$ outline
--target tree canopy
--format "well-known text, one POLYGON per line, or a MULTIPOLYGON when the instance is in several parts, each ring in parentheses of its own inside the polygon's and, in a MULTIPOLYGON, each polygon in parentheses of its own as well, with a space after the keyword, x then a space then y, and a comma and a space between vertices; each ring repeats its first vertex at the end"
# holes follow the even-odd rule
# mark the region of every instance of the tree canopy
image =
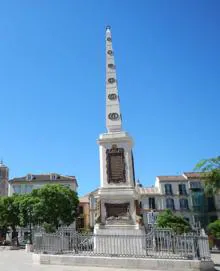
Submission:
POLYGON ((20 225, 19 216, 19 196, 15 195, 14 195, 10 197, 0 197, 0 226, 3 227, 11 227, 14 232, 16 227, 16 226, 20 225))
POLYGON ((211 235, 218 239, 220 239, 220 221, 219 219, 213 222, 208 225, 208 230, 211 235))
POLYGON ((45 227, 46 231, 55 231, 59 226, 64 225, 69 225, 74 222, 77 214, 78 201, 78 197, 76 192, 72 191, 71 189, 60 184, 48 184, 39 189, 33 190, 30 194, 18 195, 14 194, 13 196, 7 197, 0 197, 0 229, 7 229, 9 226, 15 233, 16 229, 16 226, 22 226, 41 225, 45 227))
POLYGON ((44 224, 47 228, 49 224, 52 228, 58 229, 57 228, 62 225, 69 225, 74 222, 77 214, 77 209, 79 201, 78 202, 78 197, 76 193, 70 189, 59 184, 52 185, 48 184, 40 189, 34 190, 32 191, 31 195, 35 202, 34 208, 34 212, 37 216, 35 220, 38 219, 38 223, 44 224))
POLYGON ((201 176, 205 183, 205 190, 206 194, 211 195, 213 195, 219 192, 220 190, 220 156, 216 156, 218 157, 208 159, 204 159, 198 162, 195 167, 194 170, 198 171, 198 170, 202 172, 201 176))
POLYGON ((171 210, 165 210, 159 214, 156 221, 159 228, 168 228, 172 229, 175 233, 180 234, 188 232, 191 230, 191 226, 190 225, 183 217, 175 215, 171 210))

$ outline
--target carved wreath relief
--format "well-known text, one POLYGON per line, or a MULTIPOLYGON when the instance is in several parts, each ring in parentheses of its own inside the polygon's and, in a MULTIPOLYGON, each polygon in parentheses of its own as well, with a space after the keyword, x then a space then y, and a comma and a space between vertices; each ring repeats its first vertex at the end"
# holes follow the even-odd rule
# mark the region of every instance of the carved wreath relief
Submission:
POLYGON ((125 168, 124 149, 122 148, 117 148, 117 145, 112 145, 112 148, 107 150, 106 151, 107 173, 107 177, 108 183, 122 183, 126 182, 125 168))

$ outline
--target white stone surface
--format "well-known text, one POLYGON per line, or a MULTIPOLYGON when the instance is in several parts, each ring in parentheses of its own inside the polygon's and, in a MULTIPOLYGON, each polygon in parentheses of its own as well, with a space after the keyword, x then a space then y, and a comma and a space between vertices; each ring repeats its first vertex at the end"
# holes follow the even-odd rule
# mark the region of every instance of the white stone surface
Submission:
MULTIPOLYGON (((40 258, 31 253, 27 253, 23 250, 14 251, 0 250, 0 270, 3 271, 63 271, 121 271, 136 271, 140 269, 137 267, 133 267, 132 260, 127 263, 130 264, 129 268, 121 262, 121 267, 113 267, 114 259, 112 262, 109 258, 103 263, 109 263, 101 267, 96 266, 88 263, 88 257, 84 258, 84 260, 81 256, 81 261, 85 260, 86 265, 82 266, 78 265, 70 260, 66 261, 62 259, 63 264, 56 265, 52 265, 40 264, 40 258), (35 259, 35 263, 33 263, 32 255, 35 259), (63 265, 68 264, 70 265, 63 265)), ((153 268, 150 259, 147 260, 149 261, 145 261, 143 269, 147 271, 154 270, 160 270, 156 268, 153 268)), ((220 254, 212 254, 212 257, 215 263, 219 265, 220 263, 220 254)), ((177 269, 173 268, 167 269, 164 268, 163 270, 184 270, 182 269, 177 269)), ((174 261, 177 267, 181 263, 181 261, 174 261)), ((189 269, 185 265, 185 271, 189 269)), ((58 263, 62 261, 59 259, 58 263)), ((66 258, 65 254, 63 257, 66 258)), ((57 257, 62 257, 61 255, 57 257)), ((218 268, 216 265, 216 270, 218 268)), ((193 270, 198 270, 197 268, 193 270)), ((42 255, 45 257, 46 255, 42 255)), ((125 258, 125 262, 127 262, 125 258)))
POLYGON ((198 260, 182 260, 166 259, 132 258, 126 258, 106 257, 76 256, 66 255, 55 255, 33 254, 33 260, 35 263, 60 265, 83 266, 96 266, 96 268, 100 267, 104 268, 109 267, 115 268, 112 270, 118 270, 118 268, 123 268, 131 270, 140 270, 138 269, 146 270, 146 266, 150 270, 170 270, 181 271, 185 270, 189 271, 204 270, 209 271, 213 270, 214 266, 212 261, 206 262, 202 262, 198 260))
POLYGON ((145 233, 143 229, 136 229, 134 225, 117 225, 113 226, 106 227, 103 229, 96 227, 94 229, 94 252, 98 254, 119 255, 146 255, 145 242, 143 237, 145 233), (129 238, 126 237, 129 236, 129 238))
MULTIPOLYGON (((73 265, 70 261, 69 264, 71 265, 64 265, 65 263, 62 265, 56 265, 52 264, 48 265, 44 264, 39 264, 39 258, 33 257, 32 253, 27 253, 26 254, 24 250, 15 251, 11 251, 1 250, 0 248, 0 270, 3 271, 114 271, 125 271, 129 269, 116 268, 105 267, 89 266, 90 265, 84 266, 73 265), (35 264, 34 262, 32 258, 32 257, 35 258, 35 264)), ((130 269, 128 270, 131 271, 136 271, 139 269, 130 269)))
POLYGON ((134 187, 134 175, 132 163, 132 151, 133 141, 132 139, 127 133, 123 132, 118 132, 120 133, 116 133, 104 134, 100 135, 98 142, 99 146, 100 162, 100 184, 101 188, 104 187, 112 188, 121 186, 122 187, 134 187), (106 162, 106 150, 111 149, 113 144, 116 144, 118 148, 123 148, 124 150, 125 165, 126 173, 126 183, 113 184, 109 184, 107 179, 106 168, 107 167, 106 162))
POLYGON ((116 132, 121 131, 121 127, 122 125, 120 107, 119 103, 118 90, 116 72, 116 68, 115 64, 114 53, 112 45, 112 38, 110 29, 107 29, 106 32, 106 125, 108 132, 116 132), (117 113, 119 117, 117 120, 113 120, 109 119, 109 114, 113 114, 111 113, 117 113), (111 95, 112 94, 116 95, 116 99, 109 99, 109 94, 111 95), (113 79, 116 80, 112 83, 109 82, 109 79, 113 79), (113 54, 109 54, 110 50, 113 54), (113 66, 109 67, 109 65, 110 64, 113 66))

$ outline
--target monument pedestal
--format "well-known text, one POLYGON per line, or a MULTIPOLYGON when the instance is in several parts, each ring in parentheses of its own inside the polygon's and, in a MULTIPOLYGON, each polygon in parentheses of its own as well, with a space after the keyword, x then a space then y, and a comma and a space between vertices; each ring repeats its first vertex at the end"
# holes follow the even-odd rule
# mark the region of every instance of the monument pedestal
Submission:
POLYGON ((104 225, 96 224, 94 228, 94 252, 98 254, 109 255, 113 256, 122 255, 133 256, 137 255, 141 256, 142 255, 146 255, 146 251, 145 232, 143 228, 139 224, 131 225, 104 225))

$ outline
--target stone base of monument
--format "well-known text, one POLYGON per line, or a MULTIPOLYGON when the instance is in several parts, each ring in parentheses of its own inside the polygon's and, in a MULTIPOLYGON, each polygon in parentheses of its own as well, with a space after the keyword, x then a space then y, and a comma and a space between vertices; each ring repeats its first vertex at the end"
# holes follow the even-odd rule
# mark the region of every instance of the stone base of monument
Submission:
POLYGON ((57 265, 80 266, 88 266, 88 270, 90 266, 97 267, 107 267, 116 268, 139 269, 146 270, 146 268, 149 270, 162 270, 185 271, 197 271, 201 270, 212 271, 214 270, 214 266, 213 261, 188 260, 174 259, 162 259, 142 258, 116 257, 88 256, 66 255, 57 255, 41 254, 37 254, 33 253, 32 255, 33 263, 37 264, 52 265, 57 265))
POLYGON ((146 255, 146 245, 144 241, 144 237, 145 233, 144 229, 137 224, 133 225, 102 225, 96 224, 94 228, 94 252, 97 254, 109 255, 113 256, 122 255, 132 255, 132 256, 136 255, 140 256, 142 255, 146 255))
POLYGON ((33 246, 32 244, 26 244, 25 246, 25 250, 28 254, 29 253, 34 251, 33 246))

